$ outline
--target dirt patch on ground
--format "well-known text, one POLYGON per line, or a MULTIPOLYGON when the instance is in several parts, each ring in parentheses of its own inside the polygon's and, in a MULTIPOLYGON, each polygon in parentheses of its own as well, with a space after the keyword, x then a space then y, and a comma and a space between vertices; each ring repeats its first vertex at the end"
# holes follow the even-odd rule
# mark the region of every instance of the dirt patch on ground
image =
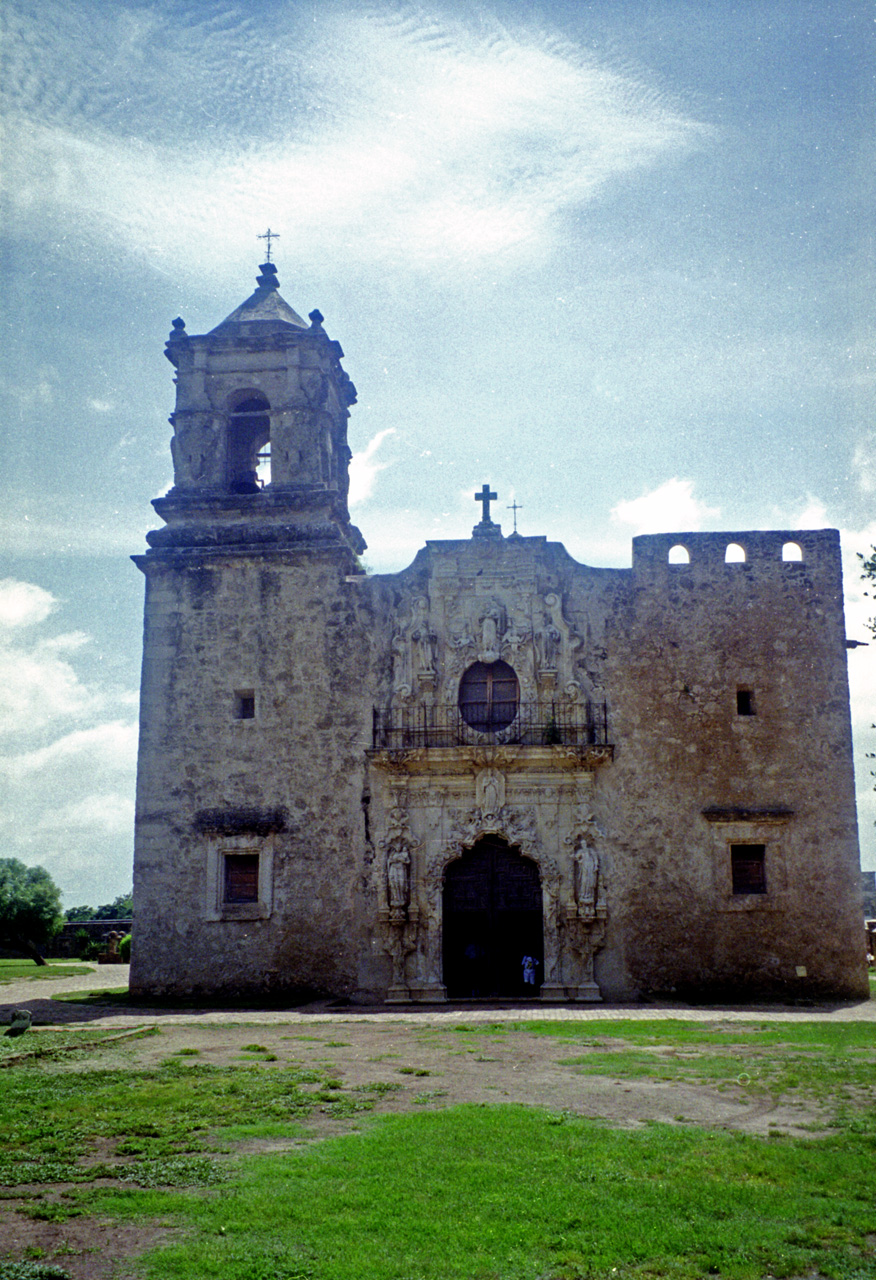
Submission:
MULTIPOLYGON (((318 1031, 272 1025, 208 1027, 164 1026, 160 1035, 127 1043, 123 1052, 132 1068, 152 1068, 170 1056, 221 1066, 262 1060, 265 1070, 292 1065, 319 1068, 339 1080, 344 1089, 368 1091, 369 1086, 391 1085, 390 1091, 373 1095, 375 1113, 400 1112, 423 1106, 517 1103, 598 1118, 616 1126, 635 1127, 651 1122, 683 1123, 762 1134, 775 1130, 803 1137, 828 1127, 827 1116, 813 1104, 780 1104, 759 1091, 750 1092, 751 1064, 739 1050, 739 1073, 743 1084, 722 1088, 691 1082, 591 1075, 584 1065, 569 1060, 587 1056, 587 1048, 561 1038, 510 1030, 487 1035, 466 1028, 344 1022, 320 1025, 318 1031), (243 1047, 255 1044, 264 1049, 264 1057, 243 1047)), ((335 1121, 322 1122, 318 1112, 306 1123, 319 1132, 339 1127, 335 1121)))
MULTIPOLYGON (((778 1132, 811 1137, 828 1131, 828 1116, 812 1101, 776 1103, 752 1076, 752 1057, 742 1048, 727 1048, 731 1069, 722 1085, 697 1082, 696 1057, 674 1064, 681 1078, 666 1081, 644 1074, 614 1077, 587 1072, 588 1040, 532 1034, 526 1031, 429 1020, 428 1013, 415 1023, 368 1020, 248 1023, 245 1013, 220 1025, 175 1021, 161 1023, 157 1035, 120 1039, 59 1062, 69 1071, 86 1071, 93 1065, 138 1070, 154 1068, 168 1059, 219 1066, 254 1064, 266 1072, 294 1066, 332 1077, 343 1091, 373 1103, 373 1111, 342 1118, 321 1106, 299 1124, 299 1138, 252 1141, 234 1147, 234 1151, 272 1152, 361 1127, 369 1116, 462 1104, 523 1104, 600 1119, 613 1126, 635 1127, 652 1122, 736 1130, 758 1135, 778 1132)), ((129 1226, 81 1217, 59 1222, 35 1220, 21 1212, 36 1200, 48 1206, 64 1192, 62 1187, 48 1185, 20 1191, 0 1206, 1 1257, 37 1258, 65 1269, 72 1280, 104 1280, 131 1273, 132 1260, 148 1249, 175 1237, 171 1225, 129 1226)), ((656 1069, 666 1049, 653 1048, 656 1069)), ((38 1029, 25 1038, 32 1044, 41 1033, 38 1029)), ((735 1021, 731 1029, 738 1034, 743 1028, 735 1021)))
POLYGON ((2 1218, 3 1258, 39 1260, 43 1264, 62 1269, 74 1280, 112 1280, 120 1274, 120 1268, 125 1262, 178 1237, 171 1228, 163 1226, 135 1225, 89 1218, 74 1218, 61 1223, 35 1221, 16 1211, 17 1205, 13 1202, 5 1208, 2 1218))

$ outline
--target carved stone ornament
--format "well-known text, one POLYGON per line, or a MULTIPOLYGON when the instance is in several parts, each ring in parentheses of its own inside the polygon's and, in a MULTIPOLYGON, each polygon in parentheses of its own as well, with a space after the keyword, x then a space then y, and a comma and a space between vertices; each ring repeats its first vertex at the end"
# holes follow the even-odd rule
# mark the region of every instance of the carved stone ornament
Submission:
POLYGON ((504 607, 495 601, 490 601, 486 608, 482 607, 478 621, 479 627, 480 648, 477 656, 479 661, 488 664, 496 662, 501 656, 501 649, 502 641, 506 628, 506 613, 504 607))
POLYGON ((171 451, 175 469, 175 483, 180 487, 194 486, 209 477, 217 445, 218 434, 212 426, 210 415, 206 413, 189 413, 177 412, 174 416, 175 434, 171 441, 171 451))
POLYGON ((505 776, 499 769, 489 768, 480 771, 476 777, 476 802, 483 815, 495 816, 503 809, 505 802, 505 776))
POLYGON ((404 912, 410 902, 410 853, 404 845, 393 843, 387 854, 387 891, 388 901, 391 912, 398 911, 404 912))
POLYGON ((595 980, 594 969, 595 956, 605 943, 606 923, 604 918, 586 920, 574 915, 567 915, 563 922, 563 966, 565 973, 565 986, 575 1000, 581 1002, 600 1002, 602 998, 600 989, 595 980))
POLYGON ((384 949, 389 954, 392 964, 392 976, 386 999, 387 1003, 403 1003, 410 1000, 410 991, 406 977, 407 956, 416 949, 416 925, 401 918, 390 918, 384 925, 384 949))
POLYGON ((559 688, 565 697, 574 701, 581 696, 582 688, 574 673, 573 657, 575 652, 583 645, 583 640, 564 618, 562 600, 557 593, 552 592, 545 595, 541 629, 537 637, 538 682, 547 693, 559 688))
POLYGON ((539 867, 541 879, 544 927, 544 984, 553 994, 558 988, 560 961, 558 906, 560 875, 557 860, 546 852, 538 840, 536 817, 533 809, 505 805, 496 813, 449 811, 448 841, 430 858, 426 871, 426 888, 430 916, 437 918, 437 900, 441 890, 445 869, 450 862, 464 855, 484 835, 498 835, 539 867))
POLYGON ((424 674, 434 676, 436 669, 436 654, 437 636, 430 627, 429 614, 429 600, 425 597, 420 597, 415 601, 413 623, 411 633, 412 655, 412 667, 419 676, 424 674))
POLYGON ((584 920, 593 920, 606 914, 604 890, 604 879, 601 869, 597 843, 605 835, 598 826, 591 811, 580 807, 573 819, 571 834, 567 835, 564 842, 571 850, 571 898, 566 913, 575 915, 584 920))
POLYGON ((409 700, 412 695, 412 681, 410 665, 410 649, 408 639, 403 630, 394 634, 391 641, 392 663, 392 696, 394 702, 403 702, 409 700))

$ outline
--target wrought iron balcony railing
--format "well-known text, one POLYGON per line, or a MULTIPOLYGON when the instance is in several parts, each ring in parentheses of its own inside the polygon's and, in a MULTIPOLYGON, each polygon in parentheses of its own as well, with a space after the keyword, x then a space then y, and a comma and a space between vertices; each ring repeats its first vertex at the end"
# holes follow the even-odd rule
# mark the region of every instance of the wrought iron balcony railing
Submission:
POLYGON ((375 708, 373 712, 373 749, 378 750, 403 750, 496 744, 531 746, 559 746, 584 747, 609 745, 606 703, 521 703, 513 705, 502 703, 498 705, 467 704, 464 711, 457 707, 429 706, 388 709, 375 708))

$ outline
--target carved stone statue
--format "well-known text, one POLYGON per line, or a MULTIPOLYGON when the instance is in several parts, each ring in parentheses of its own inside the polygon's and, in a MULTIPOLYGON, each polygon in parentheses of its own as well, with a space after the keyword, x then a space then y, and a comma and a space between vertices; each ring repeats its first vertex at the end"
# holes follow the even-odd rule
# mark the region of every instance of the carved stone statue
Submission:
POLYGON ((541 634, 541 648, 542 668, 549 670, 556 670, 558 665, 562 637, 560 631, 554 624, 550 616, 546 614, 544 629, 541 634))
POLYGON ((434 673, 435 667, 435 658, 436 634, 429 629, 429 602, 424 596, 416 601, 413 628, 411 634, 418 672, 434 673))
POLYGON ((598 855, 592 847, 582 842, 575 851, 574 862, 575 896, 580 914, 586 917, 593 917, 596 911, 599 865, 598 855))
POLYGON ((500 771, 495 769, 488 769, 480 772, 477 777, 476 784, 480 808, 484 815, 498 815, 504 804, 504 778, 500 771))
POLYGON ((496 662, 500 656, 499 648, 501 612, 497 606, 491 605, 480 619, 481 629, 481 650, 478 655, 480 661, 486 663, 496 662))
POLYGON ((387 880, 388 896, 390 908, 397 909, 407 907, 410 899, 410 855, 407 849, 403 847, 396 847, 390 851, 387 860, 387 880))

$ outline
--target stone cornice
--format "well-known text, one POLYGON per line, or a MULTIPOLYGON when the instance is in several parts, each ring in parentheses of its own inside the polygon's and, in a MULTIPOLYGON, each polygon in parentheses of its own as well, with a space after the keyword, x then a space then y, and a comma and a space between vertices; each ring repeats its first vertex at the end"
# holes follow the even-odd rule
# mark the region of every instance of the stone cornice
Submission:
POLYGON ((589 771, 612 760, 614 748, 610 745, 550 746, 488 745, 435 748, 385 749, 369 749, 367 755, 374 766, 394 772, 441 775, 470 775, 472 771, 491 766, 510 772, 527 772, 532 773, 589 771))
POLYGON ((713 806, 703 810, 702 815, 708 822, 717 823, 737 823, 741 822, 758 823, 785 823, 792 819, 795 815, 793 810, 786 806, 762 807, 732 806, 723 807, 719 806, 713 806))

